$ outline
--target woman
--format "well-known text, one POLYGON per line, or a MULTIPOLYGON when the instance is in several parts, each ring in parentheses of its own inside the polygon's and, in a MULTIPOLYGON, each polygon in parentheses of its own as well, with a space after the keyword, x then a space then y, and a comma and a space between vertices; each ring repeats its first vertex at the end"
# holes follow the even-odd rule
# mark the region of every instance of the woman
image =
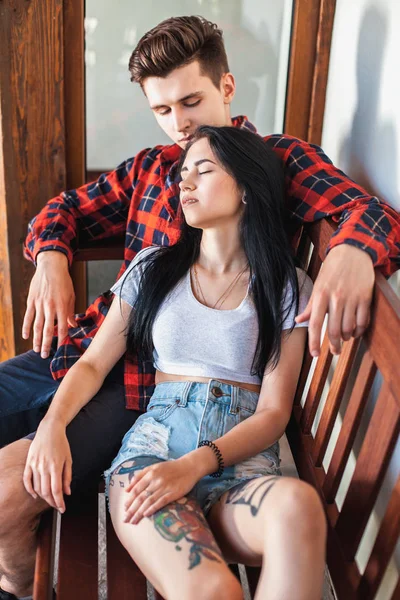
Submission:
POLYGON ((175 246, 144 248, 112 289, 116 297, 98 334, 79 362, 88 368, 84 384, 75 367, 66 375, 51 406, 60 394, 79 395, 74 414, 94 395, 108 373, 127 350, 143 359, 152 358, 156 371, 156 386, 147 410, 125 436, 120 452, 105 475, 111 516, 118 537, 143 572, 165 598, 242 599, 241 587, 227 566, 227 561, 263 566, 256 598, 311 600, 321 597, 324 563, 325 523, 321 504, 313 488, 298 480, 280 477, 278 440, 284 433, 290 414, 306 340, 306 328, 295 326, 294 316, 307 305, 312 285, 305 273, 295 268, 283 226, 283 181, 278 159, 257 134, 229 127, 200 127, 184 153, 180 165, 180 197, 184 218, 181 238, 175 246))

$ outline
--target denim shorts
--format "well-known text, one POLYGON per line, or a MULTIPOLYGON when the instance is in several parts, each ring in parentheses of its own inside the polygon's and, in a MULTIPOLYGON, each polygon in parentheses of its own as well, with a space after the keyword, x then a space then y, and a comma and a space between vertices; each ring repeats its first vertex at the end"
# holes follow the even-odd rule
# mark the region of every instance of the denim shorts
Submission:
MULTIPOLYGON (((108 495, 111 475, 126 462, 127 471, 138 470, 158 462, 176 459, 197 448, 200 441, 218 439, 244 420, 252 416, 256 410, 259 394, 230 384, 223 383, 217 380, 211 380, 207 383, 190 381, 164 382, 157 384, 146 412, 140 416, 124 437, 120 451, 109 469, 105 472, 106 494, 108 495)), ((202 478, 195 486, 191 492, 206 514, 217 500, 228 490, 245 481, 267 475, 280 475, 279 443, 277 442, 257 455, 232 466, 226 467, 220 479, 208 476, 202 478)))

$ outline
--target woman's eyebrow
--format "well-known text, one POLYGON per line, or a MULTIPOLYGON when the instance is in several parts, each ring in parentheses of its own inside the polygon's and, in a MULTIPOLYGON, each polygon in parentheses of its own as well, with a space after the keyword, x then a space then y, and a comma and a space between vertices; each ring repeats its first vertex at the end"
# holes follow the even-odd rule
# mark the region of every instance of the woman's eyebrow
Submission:
MULTIPOLYGON (((210 162, 215 165, 216 165, 216 163, 210 159, 204 158, 206 159, 201 159, 195 162, 194 165, 196 167, 206 162, 210 162)), ((186 166, 181 169, 181 173, 188 170, 188 166, 187 168, 186 166)))

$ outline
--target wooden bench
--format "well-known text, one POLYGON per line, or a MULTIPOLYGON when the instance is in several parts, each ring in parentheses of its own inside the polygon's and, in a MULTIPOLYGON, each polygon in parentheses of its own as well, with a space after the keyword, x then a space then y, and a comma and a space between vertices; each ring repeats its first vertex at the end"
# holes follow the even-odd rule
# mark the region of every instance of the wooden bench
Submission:
MULTIPOLYGON (((383 489, 384 480, 399 435, 400 423, 400 370, 399 366, 400 314, 400 301, 382 275, 377 271, 370 327, 361 340, 352 339, 344 345, 339 359, 330 355, 327 334, 323 339, 321 356, 314 360, 306 349, 291 419, 286 432, 299 475, 318 490, 325 508, 328 525, 327 565, 339 600, 371 600, 375 597, 399 538, 400 526, 400 478, 397 471, 397 479, 388 494, 379 528, 363 573, 359 569, 356 558, 357 551, 379 494, 383 489), (338 494, 348 478, 344 499, 338 502, 338 494), (382 382, 379 393, 375 393, 379 376, 382 382), (347 475, 349 464, 354 469, 351 477, 347 475)), ((98 500, 97 494, 75 514, 68 512, 61 519, 57 589, 57 600, 96 600, 98 595, 98 500)), ((107 514, 107 600, 144 600, 147 596, 147 581, 117 539, 107 514)), ((50 511, 43 517, 40 529, 34 588, 34 600, 47 600, 51 599, 54 567, 55 513, 50 511)), ((325 255, 325 249, 336 226, 325 220, 309 227, 302 235, 298 244, 298 254, 312 279, 316 278, 325 255)), ((260 569, 246 568, 249 586, 253 598, 260 569)), ((81 252, 81 258, 105 259, 107 250, 105 254, 98 250, 95 257, 91 251, 81 252)), ((400 578, 389 596, 392 600, 400 599, 400 578)))

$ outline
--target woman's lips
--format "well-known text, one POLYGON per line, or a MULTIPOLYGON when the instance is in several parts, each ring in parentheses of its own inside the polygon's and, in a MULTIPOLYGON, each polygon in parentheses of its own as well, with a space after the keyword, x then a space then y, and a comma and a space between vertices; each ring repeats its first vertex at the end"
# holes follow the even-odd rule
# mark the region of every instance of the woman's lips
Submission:
POLYGON ((185 198, 183 199, 182 200, 182 206, 188 206, 193 204, 197 202, 198 202, 198 200, 194 198, 185 198))

